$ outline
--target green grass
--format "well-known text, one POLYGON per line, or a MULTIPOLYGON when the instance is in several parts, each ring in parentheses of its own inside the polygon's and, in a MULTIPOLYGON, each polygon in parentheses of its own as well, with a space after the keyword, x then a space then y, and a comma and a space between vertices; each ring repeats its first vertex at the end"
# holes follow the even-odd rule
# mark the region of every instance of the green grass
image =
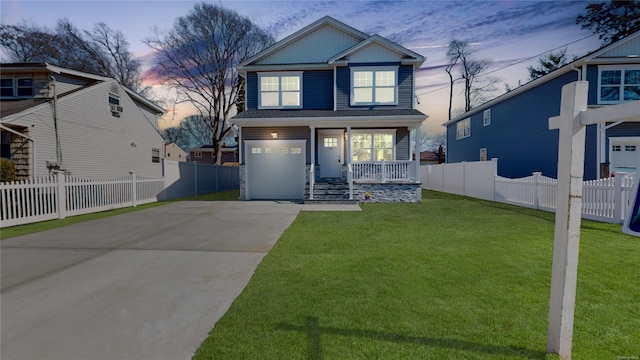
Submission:
POLYGON ((226 191, 197 196, 181 198, 169 201, 157 202, 145 204, 134 207, 129 207, 99 212, 80 215, 68 217, 64 219, 58 219, 9 227, 0 229, 0 239, 2 240, 14 237, 42 231, 53 229, 83 222, 102 218, 146 209, 167 204, 172 202, 189 200, 190 201, 226 201, 239 200, 239 190, 226 191))
MULTIPOLYGON (((545 353, 554 225, 554 214, 425 190, 422 204, 362 204, 363 212, 302 212, 259 266, 249 284, 218 323, 195 355, 198 359, 558 359, 545 353)), ((583 221, 572 359, 614 359, 618 356, 640 356, 640 273, 638 269, 639 239, 621 234, 619 225, 583 221)))

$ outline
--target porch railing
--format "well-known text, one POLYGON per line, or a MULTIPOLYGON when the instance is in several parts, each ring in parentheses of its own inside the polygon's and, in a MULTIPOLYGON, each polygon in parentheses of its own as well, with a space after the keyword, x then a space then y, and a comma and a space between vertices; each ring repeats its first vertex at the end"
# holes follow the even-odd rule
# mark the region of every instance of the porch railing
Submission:
POLYGON ((375 162, 362 162, 352 163, 353 169, 353 180, 357 182, 417 182, 416 169, 415 161, 405 160, 407 161, 393 161, 389 162, 385 161, 375 162))

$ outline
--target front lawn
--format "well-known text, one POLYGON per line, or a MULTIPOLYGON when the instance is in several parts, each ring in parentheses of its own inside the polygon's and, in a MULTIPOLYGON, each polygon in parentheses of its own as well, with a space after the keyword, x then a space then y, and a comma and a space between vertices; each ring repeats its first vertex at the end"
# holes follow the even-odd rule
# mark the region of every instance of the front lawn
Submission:
MULTIPOLYGON (((554 214, 447 194, 424 191, 422 204, 362 204, 363 212, 302 212, 261 263, 249 284, 218 323, 196 354, 196 359, 557 359, 546 354, 547 317, 549 297, 554 226, 554 214)), ((640 356, 640 272, 637 267, 640 256, 640 239, 621 234, 620 226, 583 220, 573 350, 573 359, 615 359, 620 356, 640 356)))

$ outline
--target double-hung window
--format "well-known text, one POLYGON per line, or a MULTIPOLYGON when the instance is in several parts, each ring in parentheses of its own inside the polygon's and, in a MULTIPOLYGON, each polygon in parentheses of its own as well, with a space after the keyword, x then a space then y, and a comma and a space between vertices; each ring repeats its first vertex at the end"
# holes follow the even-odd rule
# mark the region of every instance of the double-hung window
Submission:
POLYGON ((352 161, 357 162, 380 161, 393 161, 395 158, 394 148, 395 140, 395 130, 368 130, 364 131, 358 130, 352 132, 351 138, 352 150, 352 161))
POLYGON ((466 118, 466 119, 459 121, 456 125, 456 131, 457 129, 456 138, 457 140, 465 138, 470 136, 470 118, 466 118))
POLYGON ((287 72, 285 73, 258 73, 259 93, 259 108, 302 108, 302 72, 287 72))
POLYGON ((599 66, 598 89, 598 104, 613 104, 627 101, 640 100, 640 67, 636 66, 627 66, 622 65, 618 66, 599 66))
POLYGON ((353 67, 351 70, 351 105, 393 105, 397 104, 397 79, 398 67, 353 67))

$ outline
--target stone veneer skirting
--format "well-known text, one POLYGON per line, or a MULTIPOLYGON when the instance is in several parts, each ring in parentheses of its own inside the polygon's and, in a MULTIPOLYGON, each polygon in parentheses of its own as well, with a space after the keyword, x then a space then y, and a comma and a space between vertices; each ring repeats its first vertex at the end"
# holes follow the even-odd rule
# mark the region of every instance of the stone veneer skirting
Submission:
MULTIPOLYGON (((354 183, 354 199, 360 202, 389 203, 417 203, 421 202, 422 192, 420 183, 354 183)), ((240 200, 246 200, 245 164, 239 166, 240 200)), ((306 170, 306 179, 307 185, 309 180, 309 166, 307 163, 306 170)))

